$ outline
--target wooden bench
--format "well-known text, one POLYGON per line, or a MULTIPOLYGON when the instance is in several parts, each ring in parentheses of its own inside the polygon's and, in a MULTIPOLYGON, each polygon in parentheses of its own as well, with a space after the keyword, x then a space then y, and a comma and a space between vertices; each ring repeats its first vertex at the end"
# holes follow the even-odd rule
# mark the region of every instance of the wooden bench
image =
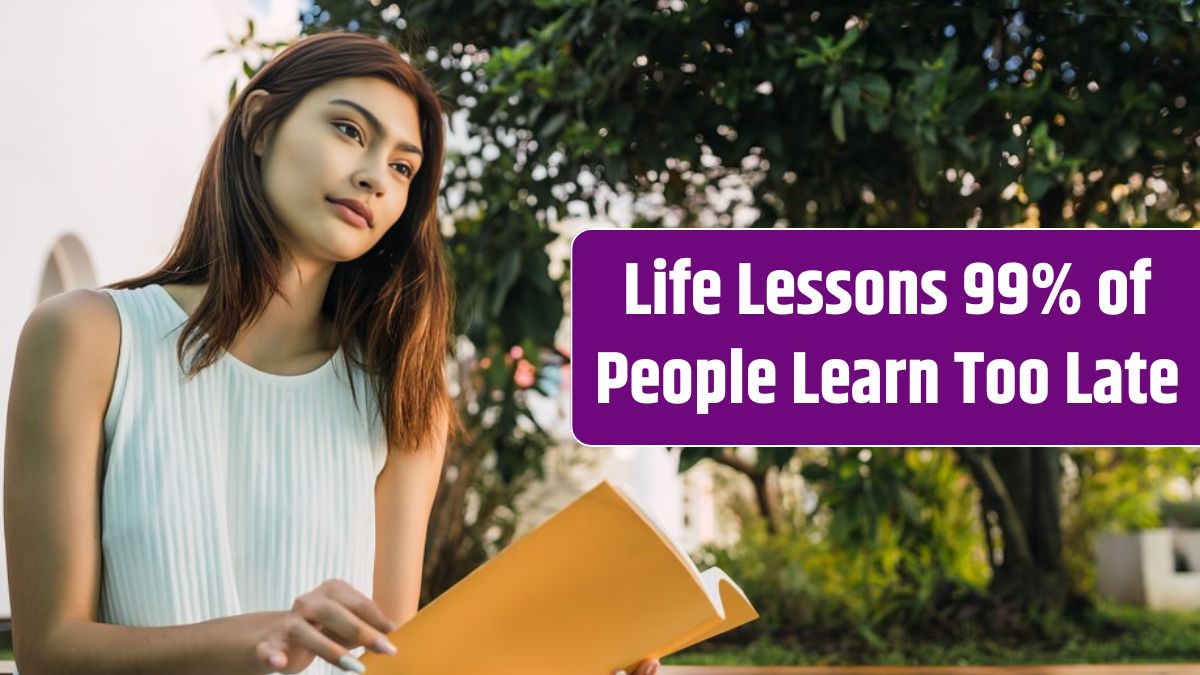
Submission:
MULTIPOLYGON (((873 666, 851 667, 733 667, 665 666, 661 670, 662 675, 918 675, 928 673, 944 675, 1200 675, 1200 664, 1182 664, 1140 665, 1076 665, 1054 666, 943 666, 887 667, 873 666)), ((0 661, 0 675, 11 675, 16 672, 14 661, 0 661)))
POLYGON ((1200 675, 1200 664, 1170 664, 1103 665, 959 665, 913 665, 909 667, 891 667, 887 665, 858 665, 851 667, 731 667, 707 665, 669 665, 660 670, 663 675, 918 675, 928 673, 944 675, 1200 675))

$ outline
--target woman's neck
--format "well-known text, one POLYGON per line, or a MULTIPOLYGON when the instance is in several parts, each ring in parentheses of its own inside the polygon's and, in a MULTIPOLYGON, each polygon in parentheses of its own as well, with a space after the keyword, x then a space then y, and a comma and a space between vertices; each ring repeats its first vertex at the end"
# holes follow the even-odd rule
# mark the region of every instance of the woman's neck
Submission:
MULTIPOLYGON (((332 266, 305 272, 303 279, 294 267, 286 267, 280 283, 281 292, 270 297, 262 314, 252 323, 245 326, 227 350, 240 360, 266 372, 305 372, 323 363, 336 349, 334 326, 320 312, 332 273, 332 266)), ((189 315, 193 314, 207 291, 207 283, 194 285, 164 284, 164 288, 189 315)))

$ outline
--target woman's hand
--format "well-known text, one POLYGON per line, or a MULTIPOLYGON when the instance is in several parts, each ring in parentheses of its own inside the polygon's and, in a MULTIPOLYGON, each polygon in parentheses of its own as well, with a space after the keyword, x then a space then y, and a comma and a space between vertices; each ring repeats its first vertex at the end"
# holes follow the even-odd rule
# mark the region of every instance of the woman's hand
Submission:
MULTIPOLYGON (((638 664, 632 675, 655 675, 659 669, 660 663, 658 659, 645 659, 638 664)), ((624 670, 618 670, 612 675, 627 675, 624 670)))
POLYGON ((386 634, 397 627, 388 619, 374 602, 345 581, 331 578, 312 591, 296 598, 290 611, 266 613, 271 618, 254 637, 254 653, 259 663, 268 668, 266 672, 299 673, 308 667, 315 658, 319 657, 345 670, 362 673, 365 667, 348 651, 362 645, 382 654, 395 654, 395 647, 386 639, 386 634))

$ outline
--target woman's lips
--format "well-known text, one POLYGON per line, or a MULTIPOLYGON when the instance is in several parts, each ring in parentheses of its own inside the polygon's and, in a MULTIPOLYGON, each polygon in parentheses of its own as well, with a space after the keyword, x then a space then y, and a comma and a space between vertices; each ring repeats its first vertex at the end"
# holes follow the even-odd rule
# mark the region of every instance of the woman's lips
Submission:
POLYGON ((331 201, 327 199, 326 200, 343 219, 350 224, 363 229, 368 229, 369 225, 361 215, 348 207, 331 201))

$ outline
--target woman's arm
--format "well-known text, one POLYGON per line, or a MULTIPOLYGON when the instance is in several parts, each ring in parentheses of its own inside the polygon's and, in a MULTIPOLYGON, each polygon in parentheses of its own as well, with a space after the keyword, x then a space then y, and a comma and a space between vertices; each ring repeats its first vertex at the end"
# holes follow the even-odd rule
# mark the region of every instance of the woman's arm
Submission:
POLYGON ((101 563, 99 512, 100 462, 103 446, 103 418, 114 381, 120 337, 119 317, 111 299, 99 291, 75 290, 45 300, 28 317, 19 338, 8 405, 5 451, 4 514, 15 657, 23 675, 54 673, 263 673, 270 669, 255 662, 254 643, 247 640, 273 616, 246 615, 185 626, 154 628, 134 628, 96 623, 101 563))
POLYGON ((418 610, 427 527, 441 475, 446 447, 446 419, 438 421, 437 441, 411 454, 390 451, 375 486, 376 508, 376 545, 373 598, 388 618, 399 624, 407 622, 418 610))

